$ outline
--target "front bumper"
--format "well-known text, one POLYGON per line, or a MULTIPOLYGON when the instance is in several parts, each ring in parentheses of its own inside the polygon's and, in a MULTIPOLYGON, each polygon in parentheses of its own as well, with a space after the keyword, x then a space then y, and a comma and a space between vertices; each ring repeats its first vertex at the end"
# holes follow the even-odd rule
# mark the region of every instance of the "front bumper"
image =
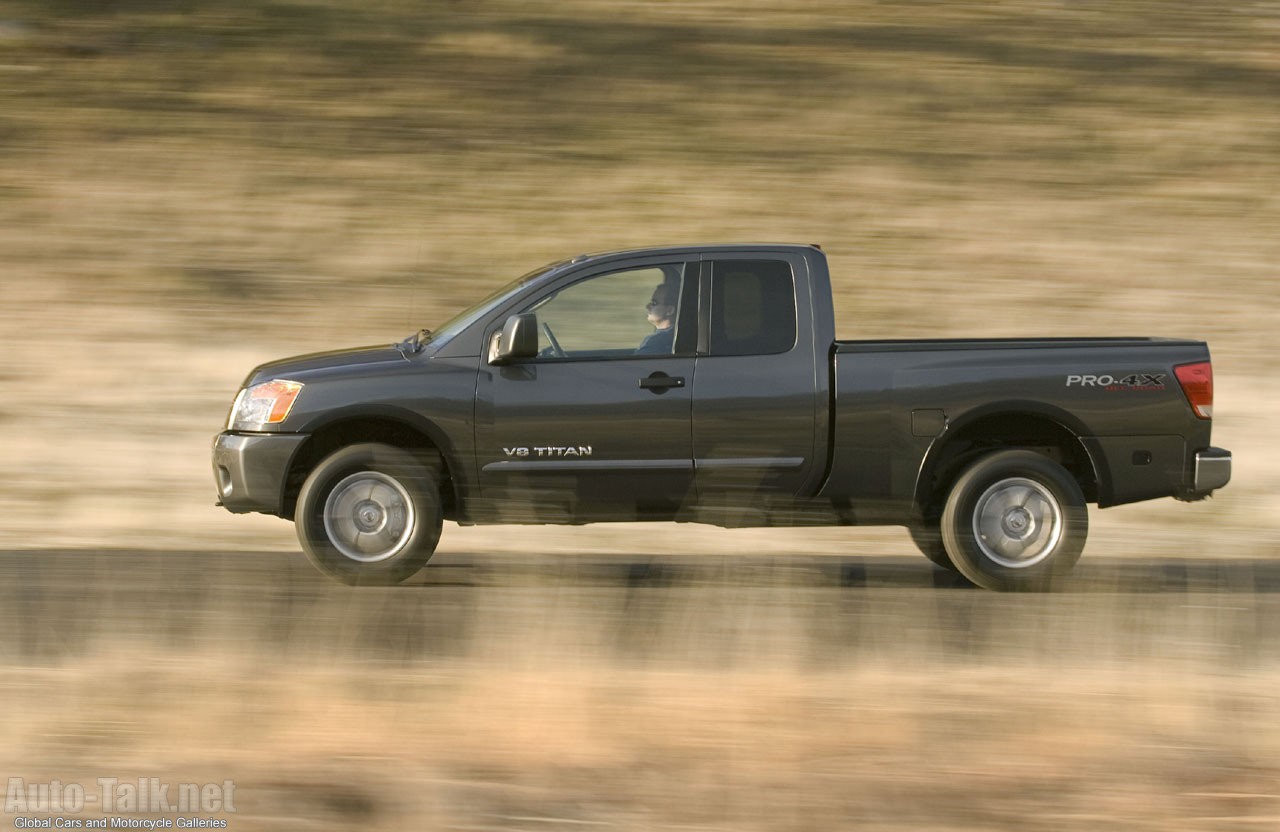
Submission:
POLYGON ((1190 491, 1182 498, 1189 500, 1199 500, 1208 496, 1215 490, 1223 487, 1231 480, 1232 456, 1230 451, 1214 447, 1198 450, 1194 457, 1193 480, 1190 491))
POLYGON ((217 504, 234 513, 258 512, 276 515, 281 513, 285 486, 290 464, 296 452, 309 436, 305 434, 251 434, 223 432, 214 439, 212 454, 213 471, 218 497, 217 504))

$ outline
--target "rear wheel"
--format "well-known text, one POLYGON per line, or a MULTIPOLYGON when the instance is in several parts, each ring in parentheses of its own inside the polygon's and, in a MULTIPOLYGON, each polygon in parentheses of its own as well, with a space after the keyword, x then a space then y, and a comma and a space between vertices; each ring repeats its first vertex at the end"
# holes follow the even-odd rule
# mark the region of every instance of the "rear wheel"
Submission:
POLYGON ((1011 591, 1033 591, 1049 589, 1056 578, 1072 570, 1082 553, 1088 530, 1087 506, 1079 485, 1064 468, 1046 457, 1029 451, 1001 451, 979 459, 961 475, 952 488, 941 519, 941 536, 953 564, 963 575, 983 588, 1011 591))
POLYGON ((321 461, 301 487, 295 519, 297 534, 307 557, 324 573, 348 584, 385 585, 399 583, 421 569, 436 549, 442 526, 442 511, 436 475, 428 462, 403 449, 381 444, 362 444, 345 447, 321 461))
POLYGON ((957 571, 946 550, 943 542, 940 528, 937 521, 925 520, 908 527, 908 531, 913 541, 922 554, 938 567, 953 572, 957 571))

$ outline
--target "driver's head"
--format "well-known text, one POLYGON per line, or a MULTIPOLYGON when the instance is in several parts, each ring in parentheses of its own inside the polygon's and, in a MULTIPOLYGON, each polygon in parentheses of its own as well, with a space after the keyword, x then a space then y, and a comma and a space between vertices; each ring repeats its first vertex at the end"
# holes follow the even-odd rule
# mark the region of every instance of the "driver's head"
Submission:
POLYGON ((674 284, 664 282, 656 287, 652 295, 651 300, 646 306, 649 322, 656 327, 663 328, 670 326, 676 312, 677 292, 674 284))

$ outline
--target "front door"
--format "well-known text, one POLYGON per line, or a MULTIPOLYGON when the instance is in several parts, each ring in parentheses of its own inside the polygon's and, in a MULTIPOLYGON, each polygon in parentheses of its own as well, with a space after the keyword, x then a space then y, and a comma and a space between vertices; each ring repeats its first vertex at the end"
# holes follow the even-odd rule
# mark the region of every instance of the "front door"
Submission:
POLYGON ((538 316, 539 357, 505 366, 483 366, 479 375, 476 412, 476 449, 482 496, 488 509, 501 520, 556 522, 604 519, 643 519, 670 516, 692 495, 693 473, 691 392, 694 364, 697 264, 644 261, 598 273, 568 276, 519 310, 538 316))

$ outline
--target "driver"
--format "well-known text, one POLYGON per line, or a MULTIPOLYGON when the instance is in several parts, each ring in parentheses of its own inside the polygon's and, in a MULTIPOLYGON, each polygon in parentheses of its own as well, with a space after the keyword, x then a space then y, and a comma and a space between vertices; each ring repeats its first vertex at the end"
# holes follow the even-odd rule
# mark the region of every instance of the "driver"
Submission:
POLYGON ((656 330, 645 338, 636 350, 636 354, 653 355, 671 355, 674 351, 675 319, 676 313, 677 293, 675 284, 663 282, 655 288, 651 300, 646 306, 648 321, 656 330))

